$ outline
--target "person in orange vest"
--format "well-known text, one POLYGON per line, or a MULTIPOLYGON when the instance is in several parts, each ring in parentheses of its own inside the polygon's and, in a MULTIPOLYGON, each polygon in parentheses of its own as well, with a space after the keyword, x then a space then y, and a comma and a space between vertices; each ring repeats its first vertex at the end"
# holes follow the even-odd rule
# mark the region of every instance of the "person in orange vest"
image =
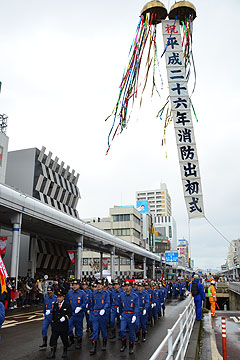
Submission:
POLYGON ((217 315, 215 315, 216 301, 217 301, 216 294, 215 284, 215 280, 211 280, 211 284, 208 288, 208 295, 210 304, 211 314, 212 317, 217 317, 217 315))

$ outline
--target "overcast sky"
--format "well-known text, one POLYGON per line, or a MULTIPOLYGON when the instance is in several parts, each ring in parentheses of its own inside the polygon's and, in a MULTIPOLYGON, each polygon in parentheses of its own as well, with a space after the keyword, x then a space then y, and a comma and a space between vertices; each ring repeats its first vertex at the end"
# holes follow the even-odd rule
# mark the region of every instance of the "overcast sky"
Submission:
MULTIPOLYGON (((10 150, 44 146, 68 165, 80 173, 79 186, 82 198, 79 203, 78 209, 81 218, 100 216, 108 216, 110 206, 135 204, 135 191, 158 188, 161 182, 166 183, 172 202, 172 211, 177 223, 177 237, 189 239, 188 219, 183 194, 173 124, 167 130, 167 147, 162 147, 163 122, 156 118, 157 112, 163 105, 168 93, 164 58, 159 61, 164 83, 163 98, 144 96, 141 110, 135 106, 127 129, 114 140, 109 154, 105 156, 108 135, 112 119, 105 122, 105 118, 111 113, 117 100, 122 73, 127 62, 128 53, 139 19, 139 14, 146 1, 140 0, 114 0, 92 1, 74 0, 0 0, 1 23, 0 40, 0 79, 2 83, 2 92, 0 96, 0 112, 9 115, 8 137, 10 150)), ((198 15, 194 22, 193 49, 197 74, 197 86, 192 100, 200 122, 193 120, 200 168, 206 217, 229 240, 240 237, 239 185, 240 181, 240 146, 239 135, 240 125, 238 113, 240 76, 239 71, 239 22, 240 0, 200 0, 194 0, 198 15)), ((197 267, 215 268, 223 263, 227 256, 228 243, 203 219, 190 221, 190 232, 191 252, 197 267)), ((162 48, 161 24, 158 28, 158 47, 162 48)), ((176 1, 162 1, 167 8, 176 1)))

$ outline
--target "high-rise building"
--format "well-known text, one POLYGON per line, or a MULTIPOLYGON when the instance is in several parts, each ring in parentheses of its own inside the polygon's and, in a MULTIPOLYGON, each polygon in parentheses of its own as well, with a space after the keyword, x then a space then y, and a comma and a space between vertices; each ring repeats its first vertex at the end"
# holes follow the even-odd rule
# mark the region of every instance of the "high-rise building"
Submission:
POLYGON ((153 190, 149 190, 137 191, 136 194, 136 200, 139 201, 147 200, 148 201, 149 209, 150 213, 154 216, 170 216, 172 215, 171 204, 171 199, 168 192, 167 187, 165 183, 161 183, 160 189, 153 190))

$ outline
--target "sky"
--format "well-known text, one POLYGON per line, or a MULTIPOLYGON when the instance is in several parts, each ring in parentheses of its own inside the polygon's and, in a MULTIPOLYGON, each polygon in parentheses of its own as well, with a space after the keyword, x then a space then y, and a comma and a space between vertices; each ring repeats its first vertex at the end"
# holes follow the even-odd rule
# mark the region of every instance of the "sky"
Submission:
MULTIPOLYGON (((136 190, 158 189, 161 182, 166 183, 172 202, 172 212, 177 224, 177 237, 190 240, 192 257, 199 268, 218 268, 224 263, 227 256, 228 242, 216 231, 214 227, 230 241, 240 237, 240 193, 239 189, 240 169, 239 163, 240 145, 239 137, 240 125, 237 113, 240 96, 239 85, 239 20, 240 0, 221 1, 217 0, 193 0, 198 13, 193 26, 193 52, 196 69, 196 88, 192 99, 199 121, 193 120, 200 168, 206 219, 193 219, 189 224, 183 195, 173 123, 167 129, 167 146, 162 148, 163 123, 156 115, 165 102, 168 92, 166 77, 165 59, 160 57, 160 69, 164 84, 161 97, 155 96, 151 98, 148 92, 143 96, 143 104, 140 109, 136 101, 127 127, 113 142, 109 153, 106 157, 108 135, 113 119, 105 120, 111 113, 117 101, 122 74, 127 62, 129 49, 136 30, 141 10, 146 2, 142 0, 101 1, 63 0, 0 0, 0 49, 0 79, 2 86, 0 97, 0 113, 8 114, 9 151, 44 146, 62 161, 80 173, 78 185, 81 193, 78 209, 80 218, 109 216, 109 209, 115 205, 135 205, 136 190)), ((162 47, 161 25, 158 25, 158 49, 162 47)), ((176 1, 163 1, 168 10, 176 1)))

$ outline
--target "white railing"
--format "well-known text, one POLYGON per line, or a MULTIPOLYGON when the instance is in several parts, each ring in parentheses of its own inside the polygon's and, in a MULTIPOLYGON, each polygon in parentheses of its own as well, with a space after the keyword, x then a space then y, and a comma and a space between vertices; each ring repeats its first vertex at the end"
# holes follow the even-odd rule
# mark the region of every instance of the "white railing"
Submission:
POLYGON ((179 318, 172 328, 168 329, 168 333, 167 335, 154 353, 149 360, 163 360, 161 359, 170 360, 176 360, 180 359, 183 360, 187 350, 188 345, 192 331, 196 316, 195 313, 195 308, 194 301, 192 298, 190 302, 186 307, 183 313, 179 315, 179 318))
POLYGON ((229 290, 236 292, 236 293, 240 294, 240 282, 229 282, 229 290))

